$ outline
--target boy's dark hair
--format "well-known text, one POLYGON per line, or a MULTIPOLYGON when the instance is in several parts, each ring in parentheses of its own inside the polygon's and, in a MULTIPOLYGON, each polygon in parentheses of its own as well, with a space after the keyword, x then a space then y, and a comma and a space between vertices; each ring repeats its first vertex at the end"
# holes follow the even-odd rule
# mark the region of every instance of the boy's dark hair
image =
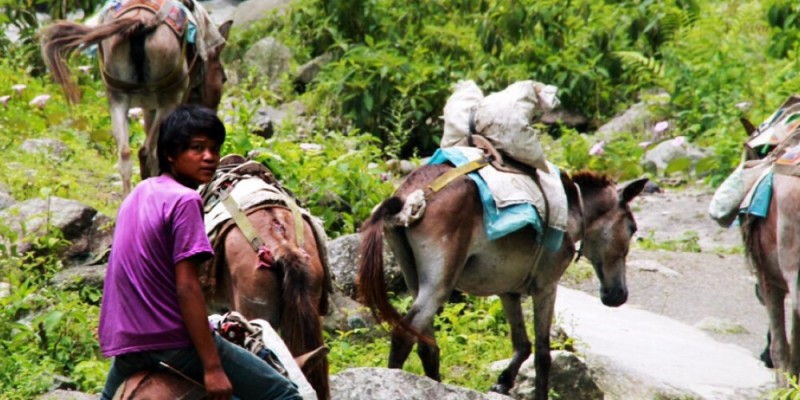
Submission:
POLYGON ((224 125, 213 110, 199 105, 187 104, 178 107, 161 122, 156 150, 157 154, 160 173, 170 170, 169 157, 175 157, 181 152, 188 148, 192 138, 199 136, 205 136, 214 141, 217 145, 221 146, 225 140, 226 132, 224 125))

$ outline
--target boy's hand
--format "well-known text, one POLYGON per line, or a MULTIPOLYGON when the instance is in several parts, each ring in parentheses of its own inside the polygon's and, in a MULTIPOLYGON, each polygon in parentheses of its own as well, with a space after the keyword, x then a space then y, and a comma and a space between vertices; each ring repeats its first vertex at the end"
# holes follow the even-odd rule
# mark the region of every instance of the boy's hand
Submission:
POLYGON ((230 400, 232 397, 232 386, 222 368, 216 368, 205 372, 204 377, 204 382, 208 397, 209 400, 230 400))

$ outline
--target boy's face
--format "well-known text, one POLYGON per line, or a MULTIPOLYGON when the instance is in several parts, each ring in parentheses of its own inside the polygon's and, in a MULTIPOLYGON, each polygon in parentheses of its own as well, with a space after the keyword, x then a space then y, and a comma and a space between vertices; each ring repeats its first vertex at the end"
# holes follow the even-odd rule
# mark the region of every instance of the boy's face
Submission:
POLYGON ((173 157, 168 157, 174 177, 178 180, 189 184, 194 187, 210 182, 213 177, 220 160, 220 145, 215 142, 204 135, 199 135, 192 138, 187 148, 173 157))

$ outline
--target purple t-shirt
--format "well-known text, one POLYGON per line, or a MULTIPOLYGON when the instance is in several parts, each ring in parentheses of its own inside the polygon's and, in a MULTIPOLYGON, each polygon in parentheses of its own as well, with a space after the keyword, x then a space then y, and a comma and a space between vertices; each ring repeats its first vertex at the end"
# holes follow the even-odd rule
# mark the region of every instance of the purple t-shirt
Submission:
POLYGON ((205 233, 202 210, 202 200, 197 192, 182 185, 169 176, 162 175, 142 181, 123 202, 118 213, 105 283, 100 315, 99 330, 100 346, 103 354, 108 357, 135 352, 183 348, 192 346, 179 306, 176 285, 176 263, 193 256, 200 256, 203 260, 213 255, 213 250, 205 233))

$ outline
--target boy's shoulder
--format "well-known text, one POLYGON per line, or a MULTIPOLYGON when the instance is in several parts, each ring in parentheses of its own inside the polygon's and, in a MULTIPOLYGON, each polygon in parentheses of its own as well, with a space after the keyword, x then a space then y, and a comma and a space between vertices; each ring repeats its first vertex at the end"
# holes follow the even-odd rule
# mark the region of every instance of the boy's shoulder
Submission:
POLYGON ((179 183, 171 177, 164 175, 148 178, 138 184, 133 191, 141 190, 145 198, 153 199, 158 198, 168 202, 197 201, 201 201, 199 193, 195 190, 179 183))

